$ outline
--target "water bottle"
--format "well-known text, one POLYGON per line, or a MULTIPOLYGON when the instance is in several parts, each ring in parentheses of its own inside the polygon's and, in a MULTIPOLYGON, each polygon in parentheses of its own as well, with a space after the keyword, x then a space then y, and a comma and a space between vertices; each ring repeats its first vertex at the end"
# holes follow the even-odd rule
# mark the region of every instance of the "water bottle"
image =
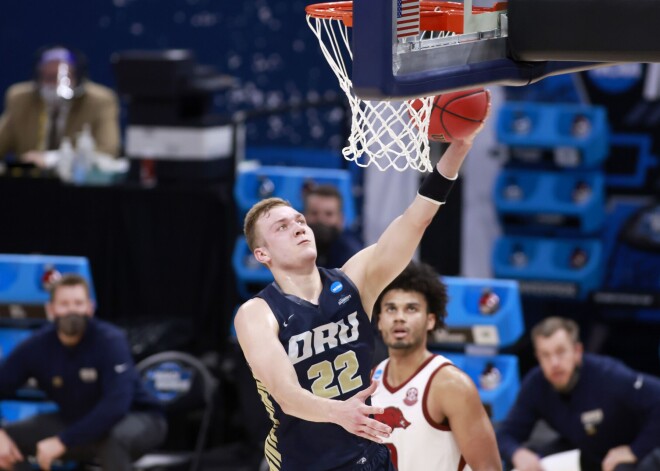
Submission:
POLYGON ((73 162, 72 169, 72 178, 74 183, 78 184, 82 184, 86 182, 89 173, 92 168, 95 156, 95 142, 93 138, 89 124, 85 124, 82 131, 78 137, 76 151, 73 162))
POLYGON ((62 137, 59 153, 59 159, 57 163, 56 170, 57 174, 62 181, 67 182, 71 182, 72 178, 72 167, 75 154, 71 140, 67 137, 62 137))

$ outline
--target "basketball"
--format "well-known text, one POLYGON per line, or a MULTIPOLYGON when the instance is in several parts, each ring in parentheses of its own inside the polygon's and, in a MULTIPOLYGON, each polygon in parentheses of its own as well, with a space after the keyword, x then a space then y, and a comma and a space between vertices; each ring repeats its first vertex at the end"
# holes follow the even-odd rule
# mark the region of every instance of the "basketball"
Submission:
MULTIPOLYGON (((489 95, 485 89, 480 88, 442 94, 434 97, 429 124, 428 134, 430 140, 449 143, 456 139, 461 139, 473 134, 483 122, 488 113, 489 95)), ((413 108, 417 109, 421 108, 421 101, 415 100, 412 104, 413 108)))

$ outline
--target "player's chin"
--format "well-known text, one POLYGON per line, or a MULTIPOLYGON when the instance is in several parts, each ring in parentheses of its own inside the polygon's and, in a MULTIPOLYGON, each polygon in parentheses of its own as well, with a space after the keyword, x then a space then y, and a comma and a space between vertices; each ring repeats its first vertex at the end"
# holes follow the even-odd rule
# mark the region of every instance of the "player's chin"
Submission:
POLYGON ((305 258, 308 259, 316 261, 317 255, 317 251, 315 247, 313 248, 308 249, 310 250, 306 250, 303 252, 305 258))
POLYGON ((308 257, 312 257, 316 258, 317 254, 317 250, 315 244, 312 242, 307 242, 297 246, 300 254, 302 254, 302 256, 308 257))
POLYGON ((410 342, 402 340, 395 340, 391 339, 385 342, 387 347, 393 349, 405 349, 410 348, 411 344, 410 342))

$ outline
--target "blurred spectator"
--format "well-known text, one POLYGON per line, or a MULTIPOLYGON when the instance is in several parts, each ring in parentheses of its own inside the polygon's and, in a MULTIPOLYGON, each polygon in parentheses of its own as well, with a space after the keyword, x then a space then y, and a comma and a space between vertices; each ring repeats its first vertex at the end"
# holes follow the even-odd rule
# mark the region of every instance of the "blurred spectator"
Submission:
POLYGON ((540 366, 531 371, 524 380, 515 405, 499 428, 497 435, 501 455, 519 471, 542 471, 539 454, 524 445, 538 419, 542 419, 560 435, 559 441, 552 444, 540 444, 546 453, 580 449, 581 471, 656 471, 660 469, 660 380, 632 370, 619 361, 609 357, 583 353, 583 347, 579 340, 579 328, 573 320, 549 316, 532 330, 531 336, 540 366))
POLYGON ((0 432, 0 469, 29 470, 28 457, 35 457, 41 470, 50 470, 53 460, 64 459, 85 460, 98 459, 104 471, 130 471, 132 461, 161 444, 167 432, 167 425, 158 401, 147 393, 133 364, 127 340, 120 330, 108 323, 93 318, 94 305, 89 296, 89 288, 84 279, 77 275, 65 275, 53 285, 50 302, 46 306, 47 313, 52 322, 19 345, 0 365, 0 395, 10 396, 30 378, 34 378, 47 397, 59 406, 58 412, 39 415, 6 425, 0 432))
POLYGON ((119 110, 117 95, 108 88, 88 80, 86 59, 82 54, 60 46, 41 49, 37 54, 33 80, 12 85, 6 93, 4 114, 0 117, 0 158, 13 153, 21 162, 32 163, 40 167, 50 167, 56 164, 57 154, 62 138, 66 136, 74 143, 85 125, 89 125, 98 152, 112 156, 118 155, 120 145, 118 116, 119 110))
POLYGON ((322 267, 333 268, 341 267, 354 255, 364 247, 355 235, 345 228, 343 209, 343 199, 341 194, 335 186, 327 184, 310 187, 305 190, 304 203, 304 215, 307 223, 314 233, 317 246, 317 265, 322 267))

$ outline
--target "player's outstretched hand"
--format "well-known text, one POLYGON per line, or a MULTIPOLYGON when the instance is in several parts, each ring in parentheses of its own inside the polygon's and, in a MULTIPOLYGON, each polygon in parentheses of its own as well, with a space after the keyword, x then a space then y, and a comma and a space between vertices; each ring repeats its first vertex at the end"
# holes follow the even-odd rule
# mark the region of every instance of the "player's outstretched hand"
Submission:
POLYGON ((384 413, 381 407, 370 406, 364 403, 370 395, 374 393, 377 387, 377 382, 372 382, 370 386, 346 401, 336 401, 337 403, 334 411, 334 422, 341 426, 349 432, 364 438, 380 443, 385 439, 389 437, 391 430, 389 426, 369 417, 371 415, 384 413))
POLYGON ((491 101, 490 91, 486 89, 486 92, 488 96, 488 101, 487 110, 486 114, 479 127, 471 134, 462 139, 454 139, 454 143, 466 145, 465 144, 471 145, 473 141, 476 137, 483 129, 487 121, 490 116, 492 110, 491 101))

